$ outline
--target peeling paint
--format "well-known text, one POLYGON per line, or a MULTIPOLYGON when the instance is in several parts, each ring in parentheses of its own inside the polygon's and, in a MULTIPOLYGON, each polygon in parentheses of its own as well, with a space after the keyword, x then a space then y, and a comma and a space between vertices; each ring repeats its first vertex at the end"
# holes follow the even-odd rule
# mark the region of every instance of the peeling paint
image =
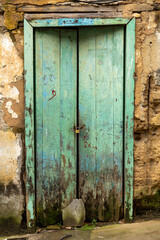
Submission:
POLYGON ((10 101, 9 100, 6 104, 5 108, 7 108, 9 113, 12 115, 12 118, 18 118, 18 115, 12 110, 11 105, 12 107, 12 102, 10 101))
POLYGON ((156 32, 156 34, 158 42, 160 42, 160 32, 156 32))
POLYGON ((6 98, 10 98, 16 100, 16 103, 19 103, 19 91, 15 86, 11 87, 10 85, 7 85, 6 88, 1 88, 0 100, 1 99, 6 98))
POLYGON ((19 56, 17 50, 16 50, 11 38, 8 32, 2 33, 0 31, 0 42, 1 48, 0 67, 1 65, 0 72, 0 92, 2 92, 2 88, 6 87, 6 84, 9 84, 16 81, 16 78, 23 75, 23 61, 19 56))
POLYGON ((19 180, 17 175, 19 167, 18 164, 18 159, 21 154, 22 151, 21 146, 20 134, 15 135, 13 132, 9 131, 5 132, 1 130, 0 131, 0 141, 1 145, 0 152, 0 160, 1 158, 0 165, 0 183, 2 183, 5 185, 6 185, 11 181, 17 182, 17 180, 19 185, 19 180))

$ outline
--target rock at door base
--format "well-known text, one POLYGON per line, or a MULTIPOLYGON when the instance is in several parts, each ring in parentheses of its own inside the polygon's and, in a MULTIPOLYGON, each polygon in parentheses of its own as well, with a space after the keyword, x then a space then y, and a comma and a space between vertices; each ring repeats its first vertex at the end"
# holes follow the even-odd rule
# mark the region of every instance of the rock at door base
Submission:
POLYGON ((62 212, 63 218, 63 225, 66 226, 82 226, 84 225, 85 215, 86 214, 85 211, 85 207, 83 202, 82 199, 74 199, 65 209, 64 208, 62 212))

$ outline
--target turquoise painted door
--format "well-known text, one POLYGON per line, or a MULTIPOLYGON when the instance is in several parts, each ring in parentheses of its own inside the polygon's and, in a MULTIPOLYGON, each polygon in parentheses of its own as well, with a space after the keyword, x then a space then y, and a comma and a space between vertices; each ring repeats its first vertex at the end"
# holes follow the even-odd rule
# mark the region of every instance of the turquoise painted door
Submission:
POLYGON ((86 207, 86 220, 98 219, 103 221, 110 220, 117 220, 122 217, 123 207, 123 100, 124 44, 124 28, 121 26, 113 27, 91 27, 66 29, 58 28, 40 28, 35 31, 35 101, 36 117, 35 121, 36 137, 36 204, 37 224, 44 226, 61 221, 61 210, 69 204, 74 198, 79 197, 83 199, 86 207), (75 130, 76 126, 80 128, 80 133, 76 135, 75 130))

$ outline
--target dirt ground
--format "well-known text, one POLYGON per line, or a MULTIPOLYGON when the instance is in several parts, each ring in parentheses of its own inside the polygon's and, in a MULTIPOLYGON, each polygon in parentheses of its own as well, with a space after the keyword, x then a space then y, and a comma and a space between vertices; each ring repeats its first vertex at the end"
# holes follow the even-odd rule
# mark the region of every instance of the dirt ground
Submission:
POLYGON ((0 237, 0 240, 6 240, 10 239, 15 240, 64 240, 98 240, 102 239, 113 240, 160 240, 160 218, 158 218, 151 220, 139 219, 134 222, 135 223, 125 224, 122 221, 118 224, 113 224, 102 226, 103 227, 98 226, 91 230, 85 229, 87 230, 81 229, 69 230, 65 229, 55 230, 43 230, 39 233, 13 236, 7 237, 0 237))

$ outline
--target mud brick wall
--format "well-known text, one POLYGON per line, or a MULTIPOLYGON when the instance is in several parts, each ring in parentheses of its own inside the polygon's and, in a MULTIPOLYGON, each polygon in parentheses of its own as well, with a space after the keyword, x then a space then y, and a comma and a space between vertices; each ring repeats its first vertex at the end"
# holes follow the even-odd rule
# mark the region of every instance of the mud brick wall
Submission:
POLYGON ((134 132, 135 141, 134 148, 134 205, 137 212, 141 209, 160 209, 160 198, 159 194, 160 190, 160 0, 128 0, 110 4, 99 5, 83 3, 77 3, 60 0, 1 0, 0 3, 0 207, 0 225, 4 225, 9 218, 13 225, 20 227, 22 220, 25 221, 25 162, 24 139, 25 130, 24 127, 24 79, 23 60, 24 56, 23 47, 23 25, 24 13, 34 13, 55 12, 57 8, 59 12, 63 12, 63 8, 70 12, 75 11, 79 12, 87 9, 96 8, 98 13, 103 12, 106 17, 113 17, 136 18, 136 67, 135 90, 135 116, 134 121, 135 125, 134 132))

